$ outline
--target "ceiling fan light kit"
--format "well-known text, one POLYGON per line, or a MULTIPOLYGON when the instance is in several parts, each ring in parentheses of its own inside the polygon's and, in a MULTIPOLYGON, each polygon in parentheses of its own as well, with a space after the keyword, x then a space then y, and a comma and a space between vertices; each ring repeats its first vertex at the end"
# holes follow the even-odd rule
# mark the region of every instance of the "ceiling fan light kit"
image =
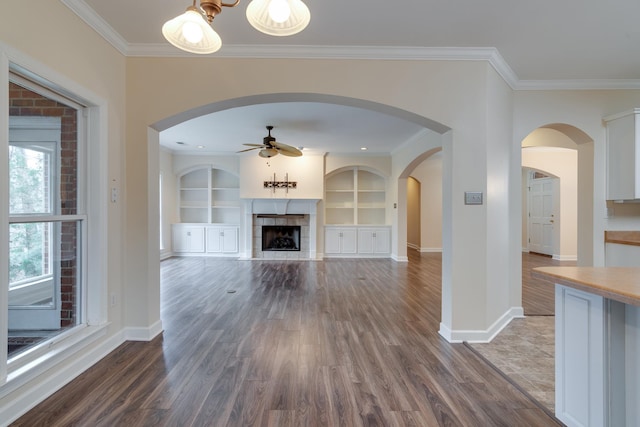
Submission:
MULTIPOLYGON (((216 15, 220 14, 223 7, 234 7, 238 5, 240 0, 237 0, 233 3, 224 3, 220 0, 200 0, 200 6, 196 7, 196 0, 193 0, 193 4, 187 8, 186 12, 166 22, 161 29, 166 40, 179 49, 192 53, 201 54, 208 54, 216 52, 222 45, 221 37, 212 29, 211 24, 216 15)), ((303 30, 310 23, 310 12, 307 6, 300 0, 253 0, 247 7, 246 16, 250 24, 259 31, 274 36, 286 36, 295 34, 303 30)))
POLYGON ((263 138, 263 144, 242 144, 251 147, 237 152, 240 153, 255 150, 260 150, 258 153, 260 157, 266 158, 270 158, 278 154, 281 154, 290 157, 298 157, 302 156, 302 152, 298 149, 292 146, 277 142, 275 137, 271 136, 272 125, 266 126, 269 135, 263 138))

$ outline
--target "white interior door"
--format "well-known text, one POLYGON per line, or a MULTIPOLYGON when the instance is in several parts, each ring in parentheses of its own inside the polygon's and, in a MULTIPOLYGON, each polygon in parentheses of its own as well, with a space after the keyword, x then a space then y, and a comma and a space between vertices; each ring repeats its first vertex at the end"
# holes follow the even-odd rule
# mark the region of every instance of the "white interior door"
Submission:
POLYGON ((553 182, 558 178, 537 178, 539 179, 529 179, 529 251, 549 255, 553 255, 553 246, 554 228, 557 224, 557 219, 554 214, 554 193, 556 186, 553 182))

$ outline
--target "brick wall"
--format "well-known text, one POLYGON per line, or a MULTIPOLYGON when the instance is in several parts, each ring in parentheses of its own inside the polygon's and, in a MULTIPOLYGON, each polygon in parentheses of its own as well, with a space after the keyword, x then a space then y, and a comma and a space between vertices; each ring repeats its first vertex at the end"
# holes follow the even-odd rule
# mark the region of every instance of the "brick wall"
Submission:
MULTIPOLYGON (((61 144, 60 151, 59 202, 58 213, 64 215, 72 215, 77 213, 77 164, 78 160, 77 125, 77 110, 33 92, 14 83, 9 83, 10 105, 10 116, 61 117, 61 144)), ((79 230, 76 222, 64 222, 61 226, 61 258, 60 262, 61 284, 61 328, 74 325, 76 321, 78 288, 77 253, 76 243, 79 230)))

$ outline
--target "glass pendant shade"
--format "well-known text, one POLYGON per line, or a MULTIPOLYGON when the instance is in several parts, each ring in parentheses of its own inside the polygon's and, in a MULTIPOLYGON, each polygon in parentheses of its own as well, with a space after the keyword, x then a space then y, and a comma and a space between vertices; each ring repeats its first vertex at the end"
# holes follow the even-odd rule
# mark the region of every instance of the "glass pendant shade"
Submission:
POLYGON ((213 53, 219 50, 222 45, 221 38, 206 21, 203 16, 195 7, 190 6, 185 13, 175 18, 168 21, 163 25, 162 30, 163 35, 171 44, 180 49, 189 52, 199 54, 206 54, 213 53))
POLYGON ((249 22, 255 29, 269 35, 278 36, 286 36, 295 34, 303 30, 310 23, 310 12, 307 6, 300 0, 254 0, 247 6, 246 15, 249 22))
POLYGON ((259 151, 259 156, 265 158, 270 158, 278 154, 278 151, 274 148, 266 148, 259 151))

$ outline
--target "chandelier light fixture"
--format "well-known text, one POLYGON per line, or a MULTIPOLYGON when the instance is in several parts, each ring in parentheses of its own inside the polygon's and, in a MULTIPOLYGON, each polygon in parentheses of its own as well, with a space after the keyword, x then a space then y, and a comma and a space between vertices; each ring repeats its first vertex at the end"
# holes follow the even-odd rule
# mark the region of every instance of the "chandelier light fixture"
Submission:
MULTIPOLYGON (((212 29, 211 24, 216 15, 220 14, 223 7, 236 7, 241 0, 237 0, 233 3, 224 3, 220 0, 200 0, 199 8, 196 4, 196 0, 193 0, 193 4, 182 14, 166 22, 162 28, 163 36, 174 46, 185 51, 198 54, 208 54, 216 52, 222 45, 221 37, 212 29)), ((252 0, 248 6, 246 12, 247 19, 252 26, 259 31, 274 36, 286 36, 295 34, 303 30, 310 23, 310 12, 307 6, 300 0, 252 0)))

